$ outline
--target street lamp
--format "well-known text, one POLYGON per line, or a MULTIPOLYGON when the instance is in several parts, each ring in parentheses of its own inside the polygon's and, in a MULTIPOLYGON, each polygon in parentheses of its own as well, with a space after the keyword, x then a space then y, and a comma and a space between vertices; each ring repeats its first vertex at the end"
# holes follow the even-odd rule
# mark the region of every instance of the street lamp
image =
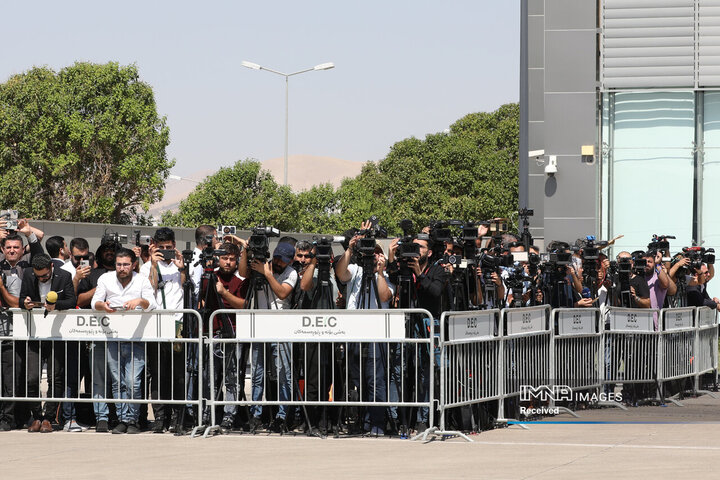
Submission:
POLYGON ((289 77, 312 71, 328 70, 334 68, 334 62, 329 62, 323 63, 310 68, 305 69, 288 74, 271 69, 249 61, 242 61, 241 65, 247 68, 255 70, 264 70, 285 77, 286 88, 285 103, 285 124, 284 159, 284 185, 288 185, 288 138, 289 96, 289 77))

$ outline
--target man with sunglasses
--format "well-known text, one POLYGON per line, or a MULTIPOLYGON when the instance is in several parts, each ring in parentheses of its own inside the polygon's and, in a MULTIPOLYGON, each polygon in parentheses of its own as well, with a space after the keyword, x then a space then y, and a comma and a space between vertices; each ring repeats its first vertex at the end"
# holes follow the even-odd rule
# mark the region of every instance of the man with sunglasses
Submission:
MULTIPOLYGON (((28 310, 43 308, 48 312, 75 308, 76 298, 70 274, 64 270, 54 268, 51 257, 45 253, 32 257, 31 268, 24 270, 20 295, 21 307, 28 310), (57 302, 47 302, 48 292, 57 292, 57 302)), ((43 363, 47 363, 48 377, 50 383, 48 396, 57 397, 65 397, 64 379, 65 350, 63 342, 41 341, 28 341, 25 347, 22 342, 16 343, 16 358, 20 364, 24 364, 27 382, 27 397, 40 397, 40 368, 43 363)), ((31 417, 28 431, 32 433, 37 432, 48 433, 53 431, 50 421, 58 417, 58 402, 46 402, 43 410, 39 401, 30 403, 31 417)), ((73 368, 73 372, 68 371, 68 381, 71 381, 71 373, 78 374, 73 368)))
POLYGON ((77 294, 79 285, 82 280, 88 277, 91 271, 89 245, 85 238, 78 237, 71 240, 69 248, 69 260, 61 268, 72 275, 75 292, 77 294))

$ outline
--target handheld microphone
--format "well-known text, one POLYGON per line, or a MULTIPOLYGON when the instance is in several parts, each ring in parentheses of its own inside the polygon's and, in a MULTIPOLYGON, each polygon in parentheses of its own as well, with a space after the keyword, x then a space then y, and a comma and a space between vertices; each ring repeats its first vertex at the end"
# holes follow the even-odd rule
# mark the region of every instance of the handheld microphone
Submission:
MULTIPOLYGON (((50 305, 54 305, 56 302, 58 298, 58 294, 54 291, 49 291, 46 297, 46 304, 50 305)), ((48 316, 49 311, 45 308, 44 314, 44 318, 48 316)))

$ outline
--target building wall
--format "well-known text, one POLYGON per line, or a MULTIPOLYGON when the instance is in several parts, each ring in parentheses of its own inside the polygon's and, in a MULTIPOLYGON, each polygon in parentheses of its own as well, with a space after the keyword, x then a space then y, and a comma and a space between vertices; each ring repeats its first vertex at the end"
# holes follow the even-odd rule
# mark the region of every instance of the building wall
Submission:
POLYGON ((598 231, 598 164, 584 162, 580 152, 583 145, 595 145, 597 136, 597 0, 528 0, 528 151, 544 150, 545 154, 538 160, 529 158, 528 206, 536 211, 531 225, 533 236, 545 238, 545 244, 551 240, 573 240, 598 231), (551 154, 557 157, 558 173, 548 177, 543 171, 551 154))

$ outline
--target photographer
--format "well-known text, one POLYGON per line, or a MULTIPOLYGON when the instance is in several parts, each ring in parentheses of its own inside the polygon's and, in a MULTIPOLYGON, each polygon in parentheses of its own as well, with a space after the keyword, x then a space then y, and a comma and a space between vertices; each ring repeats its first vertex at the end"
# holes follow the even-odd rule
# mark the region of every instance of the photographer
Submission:
MULTIPOLYGON (((281 310, 287 310, 291 308, 290 297, 299 277, 291 265, 295 254, 295 248, 288 243, 278 243, 273 253, 272 262, 262 261, 255 257, 250 264, 248 251, 252 248, 252 237, 248 242, 248 247, 242 250, 238 268, 240 276, 248 278, 248 269, 252 270, 253 275, 258 275, 263 283, 262 288, 253 293, 256 295, 250 308, 281 310)), ((278 377, 280 402, 291 400, 292 382, 291 362, 292 354, 292 343, 270 343, 271 351, 278 377)), ((262 399, 265 386, 265 344, 255 343, 252 346, 252 399, 257 402, 262 399)), ((270 426, 271 431, 283 433, 288 430, 286 420, 287 406, 280 405, 276 416, 270 426)), ((252 417, 249 424, 250 431, 254 431, 261 425, 262 405, 253 405, 250 410, 252 417)))
MULTIPOLYGON (((314 271, 314 267, 313 261, 315 261, 314 248, 312 244, 306 241, 298 241, 295 245, 295 254, 293 263, 293 267, 298 274, 299 279, 293 291, 292 298, 292 309, 307 309, 311 308, 312 293, 310 289, 306 289, 302 288, 302 282, 311 264, 313 264, 313 268, 308 279, 312 286, 313 280, 312 276, 314 271)), ((318 276, 315 273, 315 278, 318 276)))
POLYGON ((700 307, 703 306, 720 311, 720 300, 716 297, 710 298, 707 292, 707 282, 711 277, 709 269, 706 264, 700 264, 702 265, 694 270, 693 281, 691 285, 687 287, 687 294, 688 306, 700 307))
POLYGON ((115 252, 119 247, 117 243, 113 242, 107 242, 101 244, 96 251, 95 258, 98 266, 90 270, 89 274, 78 283, 77 294, 79 308, 92 308, 91 304, 91 300, 95 292, 99 278, 106 273, 115 271, 115 252))
MULTIPOLYGON (((367 266, 372 265, 372 274, 364 271, 365 267, 349 263, 362 235, 356 235, 350 241, 348 247, 338 261, 335 272, 339 281, 347 284, 346 309, 367 309, 388 308, 395 288, 385 271, 386 259, 381 246, 376 244, 372 251, 360 251, 361 259, 367 266), (365 282, 370 281, 370 287, 363 293, 364 276, 365 282)), ((368 353, 363 370, 367 387, 364 391, 366 396, 365 401, 386 401, 387 397, 385 371, 387 356, 387 344, 373 343, 368 345, 368 353)), ((381 407, 368 407, 368 421, 365 427, 372 435, 379 436, 384 435, 385 419, 385 409, 381 407)), ((348 358, 351 388, 357 388, 360 392, 359 379, 360 353, 358 344, 348 344, 348 358)), ((373 239, 373 225, 369 220, 361 224, 361 233, 368 236, 362 240, 373 239)))
POLYGON ((629 287, 631 302, 631 308, 651 308, 651 304, 649 288, 647 281, 642 273, 638 274, 635 265, 635 258, 644 258, 644 252, 641 251, 635 252, 635 257, 626 251, 618 253, 616 258, 619 264, 623 260, 630 263, 632 270, 629 280, 629 287))
POLYGON ((199 262, 202 251, 212 244, 212 248, 217 248, 221 241, 217 238, 217 232, 216 228, 210 225, 201 225, 196 228, 195 234, 196 248, 194 249, 192 263, 190 267, 190 274, 193 285, 194 296, 192 305, 197 306, 198 302, 201 278, 203 273, 203 265, 199 262))
MULTIPOLYGON (((185 282, 184 261, 182 255, 176 247, 175 234, 171 228, 163 227, 155 232, 149 248, 150 261, 142 265, 139 274, 149 279, 155 294, 155 301, 162 310, 182 310, 184 304, 183 283, 185 282)), ((147 342, 147 366, 149 374, 147 380, 151 396, 155 400, 182 399, 182 388, 184 381, 184 359, 181 351, 173 353, 172 344, 165 342, 147 342), (170 392, 174 383, 175 392, 170 392), (161 365, 169 368, 162 369, 161 365)), ((169 424, 172 406, 159 403, 152 403, 154 418, 153 433, 163 433, 169 424)), ((183 313, 175 313, 176 328, 182 324, 183 313)))
MULTIPOLYGON (((200 305, 211 313, 219 309, 245 309, 245 300, 249 282, 236 275, 238 259, 240 252, 237 244, 241 245, 245 242, 231 235, 224 237, 234 243, 227 242, 219 246, 217 261, 215 289, 216 295, 206 292, 210 282, 203 280, 200 295, 200 299, 207 299, 207 305, 200 305)), ((215 361, 215 384, 217 389, 221 389, 224 384, 224 400, 232 402, 238 400, 238 391, 244 391, 246 349, 250 348, 248 344, 240 344, 225 343, 216 345, 212 361, 215 361)), ((236 326, 236 319, 235 314, 223 314, 215 316, 211 334, 216 338, 223 336, 223 332, 229 327, 234 334, 236 326), (230 324, 223 324, 224 320, 230 324)), ((221 430, 228 432, 234 427, 237 410, 237 405, 228 404, 223 407, 223 419, 221 423, 221 430)), ((206 395, 209 394, 209 381, 206 377, 205 382, 206 395)), ((212 393, 216 399, 218 391, 212 393)))
MULTIPOLYGON (((449 304, 449 293, 447 287, 449 276, 448 272, 449 264, 445 267, 441 265, 431 264, 429 260, 433 255, 430 245, 430 240, 427 234, 418 234, 412 241, 417 247, 420 257, 414 256, 407 259, 407 265, 413 273, 416 299, 413 306, 429 311, 433 318, 429 319, 419 314, 412 314, 415 338, 427 338, 433 327, 430 322, 438 326, 443 304, 449 304)), ((418 359, 422 365, 417 365, 419 374, 417 388, 422 391, 408 393, 416 393, 420 402, 428 401, 430 388, 429 353, 412 355, 412 360, 418 359)), ((390 387, 390 395, 391 401, 400 401, 395 394, 398 389, 397 383, 401 381, 400 375, 404 373, 399 371, 401 362, 394 361, 393 376, 390 387)), ((417 409, 415 429, 419 432, 425 431, 428 427, 428 408, 422 407, 417 409)), ((389 263, 394 265, 398 247, 399 239, 395 239, 390 243, 389 254, 389 263)), ((391 416, 397 420, 396 409, 391 409, 391 416)), ((406 369, 411 370, 415 366, 406 365, 406 369)), ((396 348, 396 356, 400 354, 400 348, 396 348)))

